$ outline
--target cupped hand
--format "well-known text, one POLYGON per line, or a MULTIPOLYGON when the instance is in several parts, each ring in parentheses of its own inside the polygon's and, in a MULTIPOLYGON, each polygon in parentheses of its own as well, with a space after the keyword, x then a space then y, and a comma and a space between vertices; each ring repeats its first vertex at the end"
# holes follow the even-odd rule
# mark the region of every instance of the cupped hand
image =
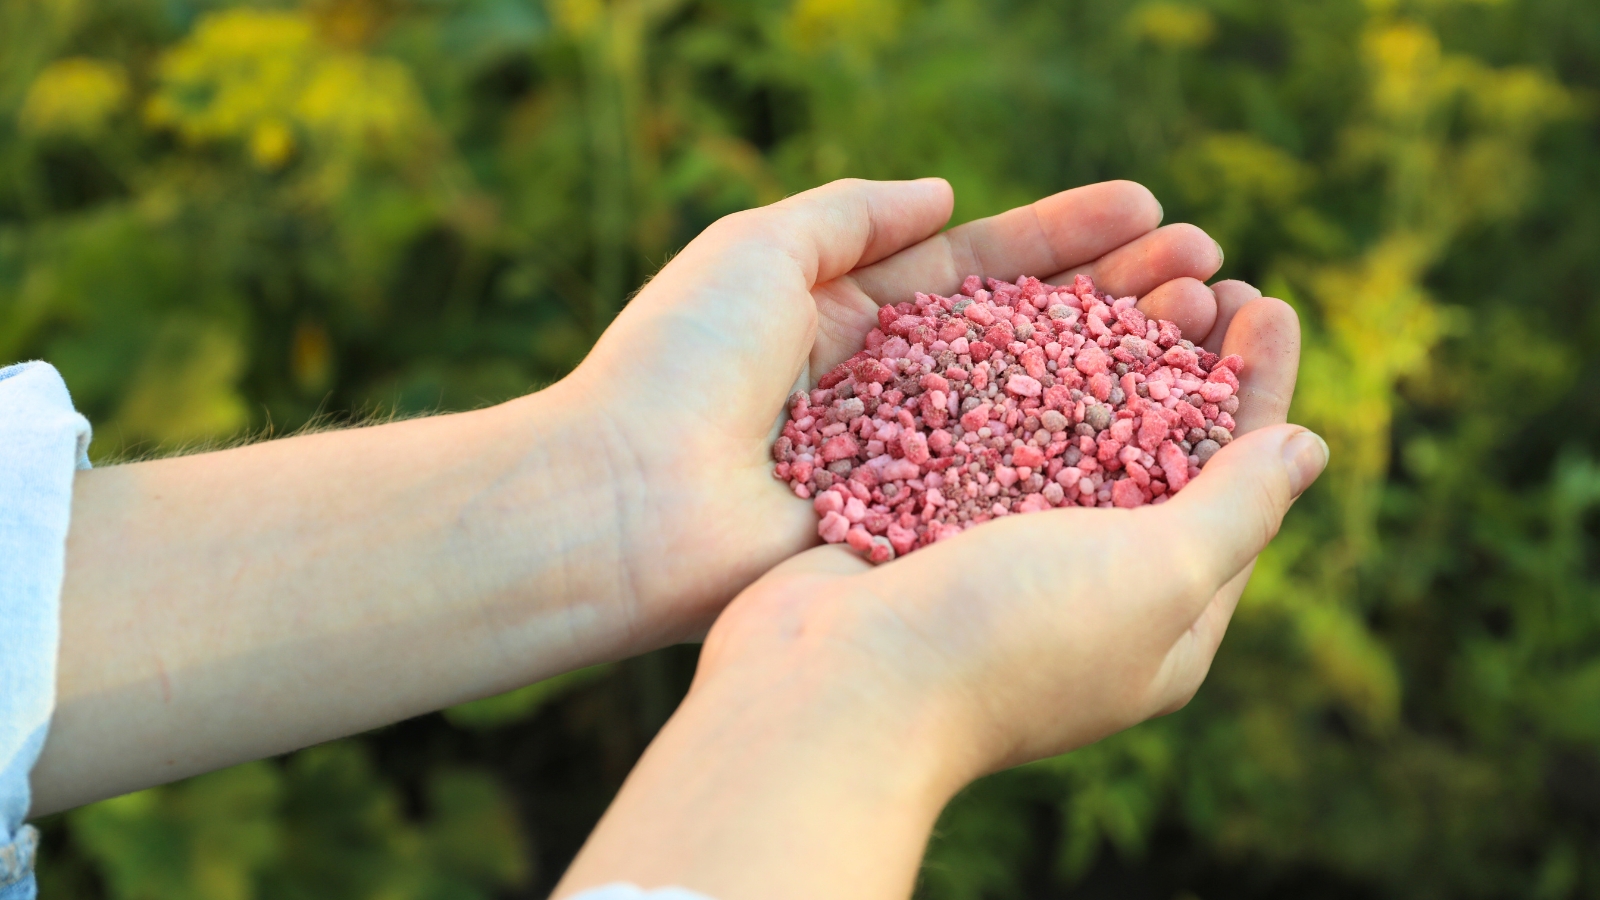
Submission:
POLYGON ((1075 748, 1185 704, 1202 682, 1259 552, 1274 535, 1291 503, 1324 469, 1328 449, 1314 433, 1284 423, 1300 354, 1298 322, 1291 308, 1236 281, 1217 285, 1215 319, 1200 341, 1217 352, 1243 356, 1238 438, 1212 458, 1197 478, 1165 504, 1131 509, 1066 508, 1000 518, 873 569, 841 545, 815 548, 778 567, 733 600, 708 637, 696 683, 762 680, 775 670, 792 679, 847 683, 867 703, 866 727, 891 729, 896 719, 936 720, 941 752, 962 778, 1075 748))
POLYGON ((1233 316, 1232 291, 1203 285, 1222 263, 1220 248, 1199 229, 1186 225, 1159 227, 1161 208, 1146 188, 1124 181, 1079 188, 941 233, 953 206, 951 187, 941 179, 906 182, 841 181, 720 220, 687 246, 633 299, 572 376, 558 387, 606 433, 626 583, 632 593, 630 614, 641 646, 702 634, 729 598, 775 565, 817 542, 814 512, 772 477, 770 447, 787 397, 860 349, 881 304, 910 300, 915 291, 953 293, 968 274, 1013 279, 1027 273, 1062 279, 1083 271, 1116 296, 1138 295, 1146 312, 1175 320, 1192 336, 1208 335, 1233 316))

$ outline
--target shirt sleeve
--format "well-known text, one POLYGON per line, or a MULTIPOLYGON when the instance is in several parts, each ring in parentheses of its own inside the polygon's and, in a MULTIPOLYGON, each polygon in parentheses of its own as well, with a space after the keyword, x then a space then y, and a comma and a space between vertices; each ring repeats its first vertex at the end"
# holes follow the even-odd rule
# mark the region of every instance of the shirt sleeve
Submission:
POLYGON ((59 627, 59 605, 75 469, 88 468, 89 423, 74 410, 67 389, 56 370, 40 362, 0 368, 0 900, 33 900, 37 894, 32 871, 38 832, 24 823, 30 804, 29 775, 43 745, 54 706, 59 627))
POLYGON ((646 891, 630 884, 617 883, 585 891, 570 898, 570 900, 711 900, 703 895, 680 888, 669 887, 646 891))

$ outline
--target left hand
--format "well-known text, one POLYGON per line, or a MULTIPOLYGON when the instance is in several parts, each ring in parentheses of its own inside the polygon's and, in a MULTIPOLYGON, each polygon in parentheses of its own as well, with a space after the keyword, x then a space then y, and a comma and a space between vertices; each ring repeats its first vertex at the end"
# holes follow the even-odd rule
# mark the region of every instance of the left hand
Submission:
POLYGON ((695 239, 632 300, 578 369, 550 392, 582 412, 582 427, 606 436, 605 453, 615 504, 613 526, 628 594, 620 601, 640 650, 701 634, 733 595, 778 563, 817 542, 815 513, 772 477, 770 447, 786 398, 861 348, 881 304, 910 300, 914 291, 953 293, 968 274, 1009 279, 1037 273, 1053 283, 1083 272, 1116 296, 1137 295, 1145 312, 1177 321, 1190 336, 1220 335, 1237 304, 1202 283, 1221 266, 1222 252, 1204 232, 1188 224, 1158 228, 1162 208, 1145 188, 1127 181, 1089 185, 941 233, 953 207, 951 187, 940 178, 906 182, 841 181, 720 220, 695 239))

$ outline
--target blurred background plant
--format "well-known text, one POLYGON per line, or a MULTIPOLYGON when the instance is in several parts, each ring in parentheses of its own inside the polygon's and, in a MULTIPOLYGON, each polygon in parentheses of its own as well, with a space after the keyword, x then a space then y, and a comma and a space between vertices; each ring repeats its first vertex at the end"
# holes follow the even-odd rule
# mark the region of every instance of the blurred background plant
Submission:
MULTIPOLYGON (((1297 305, 1309 340, 1295 416, 1329 438, 1335 461, 1262 562, 1209 682, 1189 709, 1083 751, 988 779, 961 795, 941 822, 918 893, 929 900, 1070 897, 1600 897, 1600 387, 1593 285, 1600 282, 1600 6, 1581 0, 743 0, 6 0, 0 4, 0 358, 53 360, 98 428, 93 453, 101 461, 292 429, 314 419, 474 407, 527 392, 566 373, 644 277, 715 217, 840 176, 947 176, 964 220, 1087 181, 1133 177, 1157 190, 1172 221, 1196 221, 1227 247, 1225 276, 1247 278, 1297 305)), ((543 896, 688 682, 694 651, 680 647, 336 743, 84 808, 46 822, 46 898, 482 898, 543 896)))

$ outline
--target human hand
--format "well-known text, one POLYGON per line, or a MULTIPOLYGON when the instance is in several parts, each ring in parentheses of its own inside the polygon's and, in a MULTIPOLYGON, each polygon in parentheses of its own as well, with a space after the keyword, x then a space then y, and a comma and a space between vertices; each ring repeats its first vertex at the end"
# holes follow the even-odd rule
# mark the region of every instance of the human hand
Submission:
POLYGON ((1067 508, 998 519, 874 569, 840 546, 818 547, 783 564, 742 593, 716 622, 703 651, 696 686, 766 681, 787 670, 803 681, 840 682, 866 701, 861 728, 896 730, 897 721, 939 722, 933 739, 955 784, 992 770, 1073 749, 1185 704, 1202 682, 1257 556, 1294 500, 1325 467, 1327 450, 1321 439, 1299 427, 1283 425, 1295 380, 1299 346, 1298 322, 1292 309, 1237 281, 1217 285, 1219 316, 1198 342, 1217 353, 1243 356, 1239 438, 1216 455, 1195 481, 1163 505, 1128 510, 1067 508))
POLYGON ((1210 351, 1243 356, 1237 439, 1212 458, 1200 476, 1165 504, 1132 509, 1065 508, 997 519, 873 569, 839 545, 814 548, 780 565, 734 598, 710 630, 690 694, 650 747, 555 893, 557 897, 605 881, 684 885, 727 900, 832 897, 848 900, 911 895, 923 846, 942 806, 966 783, 985 772, 1081 746, 1186 702, 1204 678, 1254 561, 1294 498, 1321 472, 1327 454, 1319 438, 1284 422, 1296 376, 1300 335, 1293 309, 1237 281, 1217 284, 1212 305, 1194 304, 1210 321, 1185 323, 1189 335, 1210 351))
POLYGON ((954 202, 949 186, 939 178, 897 183, 839 182, 721 220, 686 247, 631 302, 572 376, 551 390, 591 418, 582 427, 608 436, 606 456, 629 605, 623 613, 635 628, 638 650, 702 633, 730 597, 774 565, 817 542, 814 511, 773 478, 769 448, 788 395, 861 348, 881 304, 910 300, 914 291, 953 293, 967 274, 1006 278, 1049 272, 1052 282, 1083 272, 1116 296, 1139 295, 1143 311, 1178 322, 1187 335, 1220 334, 1239 305, 1237 290, 1214 293, 1201 282, 1221 267, 1221 250, 1201 230, 1184 224, 1159 228, 1160 206, 1145 188, 1124 181, 1087 186, 940 234, 954 202))

